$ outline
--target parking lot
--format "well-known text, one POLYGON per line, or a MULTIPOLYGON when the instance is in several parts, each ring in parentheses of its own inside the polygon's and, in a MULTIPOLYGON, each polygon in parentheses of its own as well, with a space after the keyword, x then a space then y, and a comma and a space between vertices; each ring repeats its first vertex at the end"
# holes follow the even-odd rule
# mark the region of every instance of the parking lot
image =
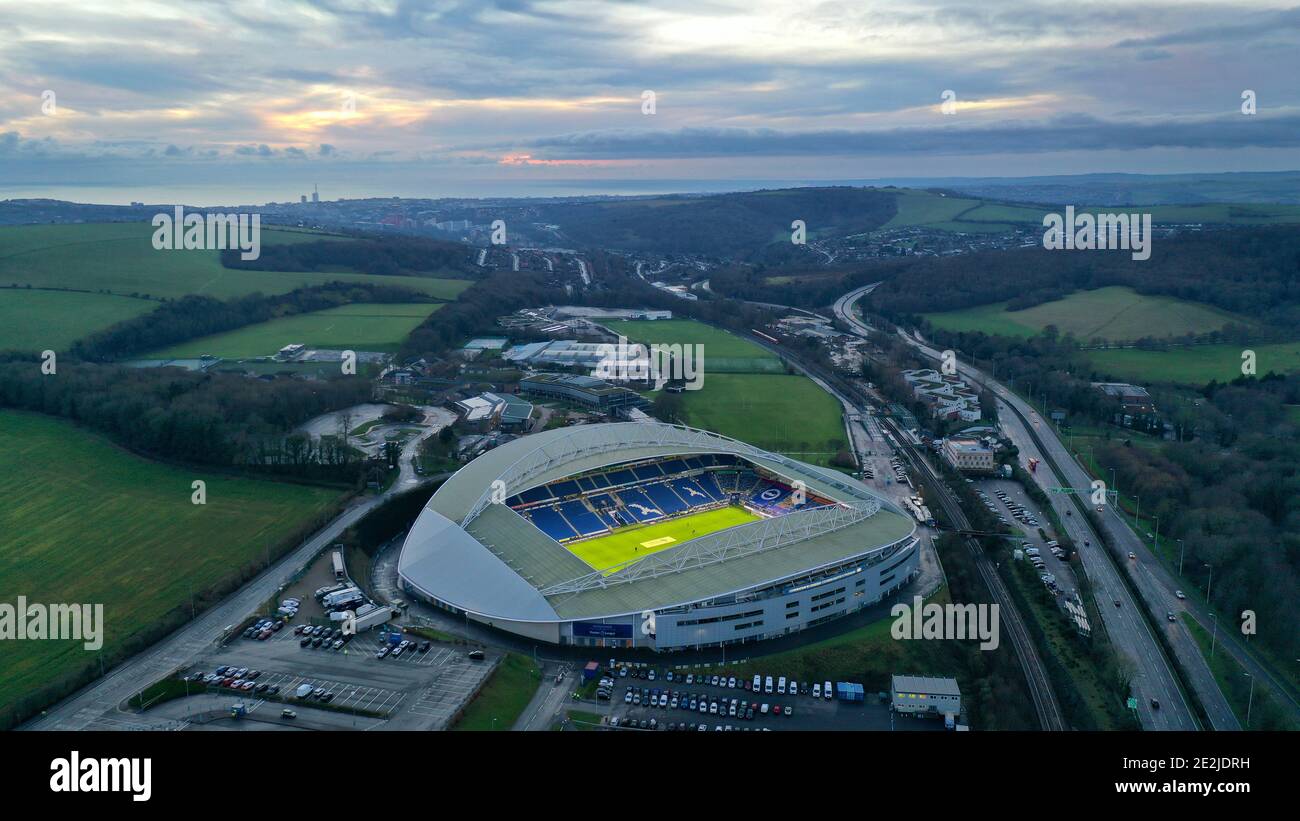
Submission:
POLYGON ((766 692, 766 676, 760 679, 759 693, 754 691, 752 676, 747 680, 727 674, 685 672, 673 671, 672 680, 667 679, 668 670, 656 670, 655 680, 619 676, 615 680, 609 705, 609 726, 616 729, 637 730, 738 731, 827 730, 943 730, 942 722, 921 721, 897 716, 871 692, 865 702, 846 702, 834 697, 826 699, 822 682, 817 682, 818 695, 813 696, 813 682, 800 682, 796 691, 787 684, 785 695, 779 692, 779 677, 773 676, 773 693, 766 692))
POLYGON ((1037 550, 1042 566, 1040 573, 1051 577, 1055 585, 1053 592, 1072 594, 1077 593, 1077 583, 1073 570, 1068 563, 1054 554, 1048 541, 1056 539, 1052 526, 1018 483, 1006 480, 981 480, 974 485, 981 498, 1002 521, 1024 533, 1024 538, 1015 540, 1014 547, 1024 548, 1026 543, 1037 550), (1049 537, 1044 540, 1039 533, 1040 527, 1049 537))
MULTIPOLYGON (((203 660, 202 670, 209 673, 224 664, 264 671, 256 682, 281 686, 280 696, 293 706, 292 692, 301 684, 311 684, 335 693, 330 706, 352 707, 381 714, 388 729, 442 729, 492 668, 492 656, 483 661, 469 661, 463 647, 431 642, 427 651, 418 650, 425 642, 414 637, 415 650, 376 659, 377 651, 389 642, 378 629, 355 636, 339 650, 300 646, 301 639, 289 624, 265 640, 235 638, 203 660)), ((255 693, 229 691, 231 701, 246 700, 251 703, 259 698, 255 693)))

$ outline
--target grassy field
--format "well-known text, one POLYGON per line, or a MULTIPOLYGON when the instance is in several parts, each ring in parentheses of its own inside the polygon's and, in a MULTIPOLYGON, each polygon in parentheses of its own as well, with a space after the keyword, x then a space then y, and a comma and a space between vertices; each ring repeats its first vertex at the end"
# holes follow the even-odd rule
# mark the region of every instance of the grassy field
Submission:
MULTIPOLYGON (((263 562, 268 550, 332 507, 339 491, 273 482, 233 478, 159 464, 127 453, 102 438, 65 422, 34 414, 0 411, 0 493, 6 500, 0 511, 0 571, 6 603, 21 593, 31 602, 102 603, 104 607, 104 651, 114 650, 177 607, 187 605, 191 591, 199 593, 246 564, 263 562), (207 482, 207 504, 191 504, 191 483, 198 478, 207 482)), ((73 641, 0 641, 0 706, 93 662, 97 656, 73 641)))
POLYGON ((825 465, 839 448, 844 446, 845 435, 841 407, 835 399, 806 377, 795 375, 706 373, 702 389, 681 394, 690 425, 709 430, 770 450, 781 452, 813 463, 825 465), (838 443, 834 448, 829 445, 831 439, 838 443))
POLYGON ((607 323, 608 327, 628 338, 630 342, 649 344, 698 344, 702 346, 702 368, 704 373, 784 373, 784 366, 776 355, 742 338, 721 329, 692 320, 626 320, 607 323))
MULTIPOLYGON (((394 276, 370 276, 358 273, 285 273, 224 269, 215 250, 155 250, 151 245, 152 225, 143 222, 0 227, 0 286, 29 284, 35 287, 61 287, 175 298, 191 293, 226 298, 258 291, 269 294, 286 292, 304 286, 334 281, 367 282, 404 286, 440 298, 453 299, 470 284, 468 280, 394 276)), ((319 241, 323 235, 284 230, 262 229, 261 238, 263 245, 319 241)))
POLYGON ((1063 299, 1041 304, 1028 309, 1007 312, 1003 303, 978 306, 958 311, 927 314, 926 318, 936 327, 953 331, 974 331, 1011 336, 1029 336, 1050 325, 1055 325, 1063 334, 1068 332, 1083 341, 1099 337, 1115 341, 1129 341, 1145 336, 1166 337, 1217 330, 1230 321, 1250 326, 1250 319, 1209 306, 1171 297, 1142 295, 1127 287, 1113 286, 1087 291, 1076 292, 1063 299))
POLYGON ((297 343, 328 348, 388 352, 396 351, 402 342, 429 314, 442 307, 442 303, 413 303, 379 304, 357 303, 320 311, 281 318, 189 341, 147 354, 141 358, 191 358, 206 354, 233 359, 272 355, 286 344, 297 343))
MULTIPOLYGON (((1028 224, 1041 226, 1045 213, 1061 213, 1065 207, 1046 207, 1029 204, 986 202, 973 198, 947 196, 920 190, 901 190, 898 198, 897 213, 884 229, 916 226, 956 232, 977 232, 1002 231, 1028 224)), ((1079 206, 1078 213, 1151 213, 1153 223, 1205 223, 1239 225, 1271 225, 1300 223, 1300 205, 1207 203, 1193 205, 1079 206)))
POLYGON ((757 520, 762 518, 742 508, 729 506, 666 521, 622 528, 607 535, 566 545, 567 549, 594 569, 609 575, 654 553, 711 533, 757 520))
POLYGON ((155 301, 107 294, 0 288, 0 350, 65 350, 76 340, 90 333, 158 308, 155 301))
MULTIPOLYGON (((1165 351, 1151 351, 1132 349, 1115 349, 1088 351, 1086 355, 1099 375, 1142 382, 1168 382, 1199 386, 1214 380, 1229 381, 1241 375, 1242 353, 1245 346, 1224 344, 1175 348, 1165 351)), ((1249 346, 1256 354, 1257 373, 1262 376, 1271 370, 1279 373, 1300 371, 1300 341, 1249 346)))
POLYGON ((1294 731, 1300 728, 1285 710, 1275 702, 1277 697, 1272 688, 1261 680, 1255 683, 1253 695, 1251 691, 1251 680, 1242 666, 1227 652, 1222 649, 1222 641, 1215 649, 1213 638, 1196 620, 1184 613, 1178 616, 1196 642, 1238 721, 1244 729, 1257 730, 1283 730, 1294 731), (1248 709, 1251 722, 1247 728, 1248 709), (1212 647, 1216 651, 1211 655, 1212 647))
POLYGON ((527 706, 540 682, 540 670, 529 657, 514 653, 508 653, 478 695, 465 710, 461 718, 451 729, 458 731, 509 731, 527 706))
POLYGON ((609 322, 609 327, 640 343, 703 344, 703 388, 681 394, 689 424, 819 464, 828 464, 836 449, 843 445, 845 435, 839 402, 804 376, 787 374, 778 356, 736 335, 693 320, 609 322), (835 449, 828 446, 830 439, 841 443, 835 449))

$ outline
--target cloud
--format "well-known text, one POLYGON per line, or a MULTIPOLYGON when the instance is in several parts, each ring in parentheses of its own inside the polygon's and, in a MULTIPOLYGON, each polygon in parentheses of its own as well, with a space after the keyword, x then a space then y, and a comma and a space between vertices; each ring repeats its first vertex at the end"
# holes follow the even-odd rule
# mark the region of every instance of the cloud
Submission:
POLYGON ((1159 148, 1205 149, 1300 148, 1300 112, 1212 118, 1159 118, 1146 120, 1110 121, 1084 114, 1063 115, 1039 122, 1018 122, 994 125, 857 130, 787 131, 765 128, 687 128, 668 131, 644 129, 572 133, 527 141, 524 146, 542 158, 623 159, 678 158, 736 156, 954 154, 1124 150, 1159 148))

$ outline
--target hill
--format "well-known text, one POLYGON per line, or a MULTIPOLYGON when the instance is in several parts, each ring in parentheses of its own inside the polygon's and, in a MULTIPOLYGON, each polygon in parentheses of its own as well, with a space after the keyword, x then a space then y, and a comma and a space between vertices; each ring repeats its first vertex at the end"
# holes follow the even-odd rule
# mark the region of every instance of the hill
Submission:
MULTIPOLYGON (((219 250, 154 250, 151 241, 153 229, 149 223, 101 223, 91 224, 9 226, 0 228, 0 287, 13 284, 44 288, 59 288, 158 298, 174 298, 193 293, 223 298, 256 292, 283 293, 302 286, 336 281, 355 282, 377 282, 374 276, 346 269, 329 272, 295 271, 235 270, 222 266, 219 250)), ((385 276, 377 281, 412 288, 438 298, 453 299, 470 284, 469 280, 421 277, 385 276)), ((275 245, 353 241, 306 232, 263 228, 261 235, 264 254, 273 257, 275 245)))
POLYGON ((73 424, 41 415, 0 410, 0 492, 7 501, 0 511, 0 530, 6 534, 0 556, 0 575, 9 591, 23 593, 31 602, 102 603, 104 607, 103 649, 88 653, 78 641, 0 641, 0 706, 13 707, 22 697, 37 696, 47 684, 74 683, 76 675, 92 668, 98 676, 100 656, 109 665, 125 651, 138 650, 145 635, 160 625, 177 625, 190 616, 191 596, 201 606, 205 592, 272 557, 280 544, 293 540, 329 512, 340 493, 336 490, 224 476, 200 469, 174 467, 138 457, 73 424), (191 504, 193 480, 207 481, 207 504, 191 504))
POLYGON ((1205 333, 1222 329, 1229 322, 1248 327, 1252 324, 1249 318, 1209 306, 1172 297, 1142 295, 1128 287, 1111 286, 1085 291, 1077 291, 1064 298, 1043 303, 1027 309, 1008 310, 1006 301, 957 311, 923 314, 934 327, 952 331, 981 331, 985 333, 1028 337, 1053 324, 1062 334, 1069 333, 1083 341, 1100 338, 1116 341, 1130 341, 1145 337, 1161 338, 1205 333))

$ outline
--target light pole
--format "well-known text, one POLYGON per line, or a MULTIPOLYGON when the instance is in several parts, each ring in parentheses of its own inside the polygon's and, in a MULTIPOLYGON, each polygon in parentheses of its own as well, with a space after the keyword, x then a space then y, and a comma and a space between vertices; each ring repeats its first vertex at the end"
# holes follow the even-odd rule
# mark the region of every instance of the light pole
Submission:
POLYGON ((1210 616, 1213 622, 1212 640, 1211 659, 1213 660, 1215 654, 1215 650, 1217 642, 1217 614, 1211 613, 1210 616))
POLYGON ((1179 575, 1181 576, 1183 573, 1183 563, 1185 551, 1184 539, 1177 539, 1180 546, 1180 552, 1179 575))
POLYGON ((1246 725, 1245 729, 1249 730, 1250 724, 1251 709, 1253 702, 1253 692, 1255 677, 1248 673, 1243 672, 1243 675, 1251 679, 1251 684, 1248 699, 1248 707, 1246 719, 1246 725))
POLYGON ((1206 596, 1207 600, 1207 604, 1210 603, 1211 595, 1212 577, 1213 567, 1208 563, 1204 564, 1209 570, 1209 577, 1207 583, 1207 591, 1206 596))
POLYGON ((1154 518, 1155 523, 1154 527, 1153 548, 1158 557, 1159 553, 1158 542, 1159 518, 1157 514, 1154 518))

